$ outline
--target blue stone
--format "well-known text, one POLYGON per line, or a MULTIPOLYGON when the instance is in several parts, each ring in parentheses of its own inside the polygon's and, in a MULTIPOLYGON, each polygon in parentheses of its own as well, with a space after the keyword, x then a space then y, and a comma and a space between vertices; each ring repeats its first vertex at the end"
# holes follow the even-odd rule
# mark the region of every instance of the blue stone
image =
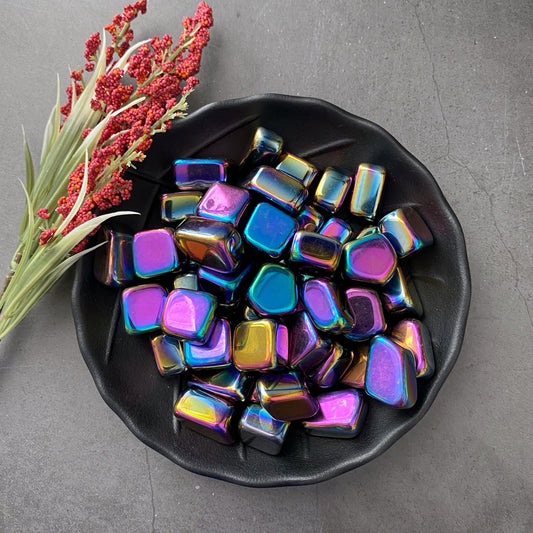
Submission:
POLYGON ((252 307, 262 316, 281 315, 288 314, 294 312, 298 303, 298 296, 295 278, 293 274, 288 268, 275 264, 265 264, 259 271, 249 289, 248 298, 252 307))

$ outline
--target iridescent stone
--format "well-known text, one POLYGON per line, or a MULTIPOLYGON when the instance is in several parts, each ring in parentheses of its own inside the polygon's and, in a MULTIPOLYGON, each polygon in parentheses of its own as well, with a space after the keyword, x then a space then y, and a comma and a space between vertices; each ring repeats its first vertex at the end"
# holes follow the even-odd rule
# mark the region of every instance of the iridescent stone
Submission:
MULTIPOLYGON (((263 372, 275 369, 278 365, 279 350, 287 352, 283 345, 287 336, 286 331, 279 328, 279 324, 271 319, 262 319, 242 322, 235 327, 234 334, 233 364, 236 368, 242 371, 259 371, 263 372)), ((281 359, 285 358, 282 353, 281 359)))
POLYGON ((368 226, 364 228, 357 234, 356 239, 360 239, 371 235, 379 234, 380 232, 379 227, 377 226, 368 226))
POLYGON ((281 156, 276 168, 278 170, 285 173, 301 182, 307 189, 311 184, 318 172, 317 168, 301 158, 289 153, 286 153, 281 156))
POLYGON ((323 437, 346 438, 352 438, 358 435, 362 428, 367 414, 367 406, 362 393, 359 390, 349 389, 323 393, 317 396, 317 400, 319 405, 319 411, 314 417, 302 423, 304 428, 310 435, 323 437))
POLYGON ((307 190, 301 182, 290 176, 273 168, 263 166, 258 168, 247 181, 244 186, 248 189, 255 191, 262 194, 271 201, 277 204, 290 213, 294 213, 299 211, 307 196, 307 190))
POLYGON ((198 274, 195 272, 190 272, 188 273, 179 275, 174 278, 173 287, 175 289, 183 288, 196 291, 199 290, 198 278, 198 274))
POLYGON ((284 374, 267 374, 259 378, 257 382, 257 395, 262 407, 267 410, 271 416, 279 420, 290 421, 311 418, 318 410, 318 403, 311 395, 305 383, 297 373, 293 372, 289 372, 284 374))
POLYGON ((375 234, 346 243, 343 249, 345 272, 349 279, 356 280, 361 282, 383 284, 387 282, 393 275, 397 264, 397 258, 394 250, 387 238, 380 234, 375 234))
POLYGON ((219 368, 231 365, 232 345, 230 323, 225 319, 221 318, 214 321, 214 325, 210 328, 210 332, 204 344, 199 345, 187 340, 183 341, 183 349, 185 361, 188 367, 193 369, 206 368, 219 368))
POLYGON ((335 385, 351 364, 353 355, 351 351, 344 349, 342 345, 334 342, 329 353, 326 357, 313 372, 311 376, 311 379, 314 384, 321 388, 330 388, 335 385))
POLYGON ((435 367, 431 338, 428 328, 419 320, 415 319, 404 319, 397 323, 391 331, 391 337, 399 344, 410 351, 413 355, 415 360, 416 372, 417 378, 428 378, 433 375, 435 367))
POLYGON ((151 344, 155 359, 156 364, 160 374, 163 376, 176 375, 186 370, 186 366, 183 353, 183 349, 180 342, 177 338, 162 334, 151 338, 151 344))
POLYGON ((232 366, 221 370, 211 371, 193 374, 188 383, 188 387, 194 387, 227 399, 233 402, 242 402, 248 399, 255 384, 255 380, 250 374, 246 373, 240 372, 232 366))
POLYGON ((175 231, 174 235, 178 248, 192 260, 208 268, 225 273, 232 272, 237 269, 243 250, 241 237, 232 225, 226 222, 195 216, 190 216, 185 218, 175 231))
POLYGON ((283 324, 278 324, 278 329, 276 337, 276 350, 278 367, 285 367, 289 366, 289 331, 287 327, 283 324))
POLYGON ((273 258, 280 257, 297 229, 297 223, 295 219, 286 213, 275 207, 264 202, 257 205, 251 215, 245 227, 243 234, 246 241, 251 245, 273 258))
POLYGON ((176 184, 178 188, 186 190, 193 189, 207 189, 214 183, 222 181, 226 181, 229 164, 227 161, 218 159, 178 159, 173 162, 176 184))
POLYGON ((352 182, 352 177, 346 175, 329 166, 324 172, 318 184, 315 194, 315 203, 324 209, 332 213, 336 213, 342 205, 350 187, 352 182))
POLYGON ((245 306, 244 310, 243 315, 244 320, 254 320, 261 319, 261 317, 253 308, 249 306, 245 306))
POLYGON ((353 232, 349 224, 342 219, 333 217, 328 220, 321 228, 319 232, 321 234, 336 240, 342 244, 344 244, 353 238, 353 232))
POLYGON ((239 430, 241 439, 243 443, 249 446, 271 455, 279 455, 289 426, 289 422, 278 420, 274 418, 263 408, 259 405, 255 404, 251 404, 245 410, 239 422, 239 430))
POLYGON ((226 274, 202 267, 198 271, 198 275, 200 287, 204 290, 216 296, 220 304, 231 304, 236 302, 244 288, 244 280, 248 277, 251 272, 251 265, 247 263, 244 267, 234 272, 226 274))
POLYGON ((158 229, 146 230, 135 234, 133 238, 133 262, 136 275, 141 278, 148 278, 156 276, 176 270, 179 266, 179 261, 178 254, 171 230, 164 228, 158 229))
POLYGON ((350 208, 351 213, 357 216, 361 216, 369 220, 373 220, 375 216, 381 198, 385 177, 385 171, 382 167, 365 164, 360 164, 355 178, 354 187, 350 208))
POLYGON ((120 287, 128 284, 134 279, 135 275, 133 265, 132 236, 128 234, 112 230, 102 225, 98 241, 106 243, 98 247, 94 253, 94 260, 93 271, 96 279, 102 283, 109 286, 120 287))
POLYGON ((251 306, 262 316, 276 316, 288 314, 294 312, 298 303, 298 293, 294 274, 287 268, 277 264, 271 264, 269 263, 262 266, 249 288, 248 297, 251 306))
POLYGON ((371 396, 382 402, 397 408, 410 408, 416 403, 417 395, 416 372, 413 355, 394 341, 382 335, 376 335, 371 339, 365 381, 366 392, 371 396))
POLYGON ((314 278, 304 282, 301 292, 302 299, 311 318, 316 327, 323 331, 336 334, 344 333, 350 330, 352 326, 351 318, 346 315, 341 306, 340 299, 333 285, 329 280, 318 278, 314 278))
POLYGON ((331 345, 330 341, 319 336, 308 313, 304 311, 295 314, 290 323, 289 362, 291 367, 299 369, 307 375, 328 355, 331 345))
POLYGON ((208 189, 197 207, 196 214, 204 217, 231 223, 236 227, 249 202, 250 194, 247 190, 220 182, 216 182, 208 189))
POLYGON ((328 272, 334 272, 340 263, 342 249, 340 243, 334 239, 323 235, 307 231, 298 231, 294 236, 291 247, 289 261, 305 268, 316 269, 328 272))
POLYGON ((415 286, 411 279, 406 277, 400 267, 397 267, 391 279, 383 286, 381 294, 384 308, 387 312, 396 314, 409 313, 413 314, 418 317, 421 317, 423 313, 422 305, 415 286))
POLYGON ((161 198, 161 217, 163 221, 172 223, 173 222, 177 222, 189 215, 195 214, 197 206, 201 199, 202 199, 203 193, 198 191, 186 191, 182 192, 163 194, 161 198))
POLYGON ((433 243, 433 235, 426 224, 415 209, 411 207, 407 207, 397 209, 389 213, 382 218, 379 224, 380 230, 391 242, 399 257, 404 257, 416 251, 433 243))
POLYGON ((128 334, 140 334, 160 330, 162 313, 167 296, 167 292, 164 288, 157 284, 145 284, 125 289, 122 293, 122 305, 125 328, 128 334))
POLYGON ((361 389, 365 389, 365 379, 368 357, 369 345, 365 343, 363 344, 358 344, 352 352, 353 356, 353 361, 351 365, 340 380, 341 384, 361 389))
POLYGON ((213 319, 217 303, 215 297, 210 294, 203 292, 184 289, 175 289, 169 294, 165 304, 162 316, 161 323, 162 328, 165 333, 198 342, 200 344, 205 342, 209 336, 211 326, 214 325, 213 319))
POLYGON ((234 413, 234 406, 228 400, 197 389, 187 389, 174 405, 174 414, 185 426, 195 431, 220 443, 228 445, 235 443, 235 438, 232 431, 232 420, 234 413))
POLYGON ((385 331, 386 324, 380 299, 378 293, 371 289, 363 288, 348 288, 345 293, 347 305, 347 309, 352 317, 354 325, 350 331, 345 334, 346 338, 356 341, 367 339, 378 333, 385 331))
POLYGON ((255 133, 253 140, 249 149, 240 166, 246 169, 262 165, 267 165, 272 163, 278 158, 281 153, 283 144, 283 139, 277 134, 262 127, 258 127, 255 133))
POLYGON ((321 227, 323 220, 322 216, 313 206, 306 205, 300 212, 297 217, 298 229, 308 231, 317 231, 321 227))

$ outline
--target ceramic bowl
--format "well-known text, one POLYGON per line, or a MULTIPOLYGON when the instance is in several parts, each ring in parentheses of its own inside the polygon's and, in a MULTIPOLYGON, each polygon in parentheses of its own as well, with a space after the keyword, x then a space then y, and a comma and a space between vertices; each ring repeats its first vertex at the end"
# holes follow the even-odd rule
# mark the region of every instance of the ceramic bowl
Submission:
POLYGON ((464 237, 458 221, 430 172, 389 134, 376 124, 352 115, 325 101, 281 95, 263 95, 211 104, 181 120, 167 133, 157 136, 144 163, 129 174, 134 180, 133 197, 120 207, 137 210, 142 214, 115 222, 134 231, 159 226, 159 195, 171 189, 173 159, 194 157, 224 157, 239 161, 244 154, 256 128, 262 126, 283 136, 286 150, 308 159, 318 167, 335 166, 354 171, 361 161, 383 166, 388 174, 378 216, 401 206, 414 206, 426 221, 435 238, 434 246, 401 261, 412 276, 424 308, 424 322, 431 332, 436 366, 435 375, 428 381, 418 380, 418 401, 412 409, 398 410, 368 398, 369 412, 362 433, 352 440, 310 437, 299 427, 292 427, 280 456, 271 456, 243 445, 223 446, 179 425, 175 419, 172 408, 183 386, 181 378, 163 378, 158 373, 147 336, 127 336, 122 323, 120 290, 100 285, 92 275, 92 259, 89 255, 78 264, 73 291, 73 313, 81 352, 103 398, 138 438, 179 465, 193 472, 248 486, 302 485, 322 481, 362 465, 379 455, 416 424, 428 410, 458 357, 465 329, 470 297, 470 280, 464 237))

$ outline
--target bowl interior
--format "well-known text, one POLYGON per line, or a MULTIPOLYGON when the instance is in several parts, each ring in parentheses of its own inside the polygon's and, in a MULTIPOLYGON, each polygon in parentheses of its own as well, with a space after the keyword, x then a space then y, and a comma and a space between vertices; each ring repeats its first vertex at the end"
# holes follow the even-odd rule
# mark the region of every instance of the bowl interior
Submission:
POLYGON ((309 437, 300 428, 292 427, 280 456, 270 456, 242 445, 223 446, 179 425, 173 415, 172 407, 183 385, 180 378, 163 378, 158 374, 147 336, 128 336, 123 328, 119 289, 105 287, 96 281, 92 273, 92 256, 84 257, 78 265, 73 290, 73 313, 81 352, 104 399, 138 438, 176 463, 194 472, 249 486, 297 485, 321 481, 361 465, 380 454, 420 420, 431 404, 458 356, 465 328, 470 296, 470 281, 464 239, 459 223, 429 171, 382 128, 320 100, 274 95, 266 95, 217 103, 205 107, 179 122, 166 134, 157 136, 145 162, 129 174, 134 180, 133 198, 119 207, 141 211, 141 216, 124 218, 115 223, 135 231, 159 225, 159 194, 172 190, 171 164, 178 157, 223 157, 240 161, 256 128, 262 126, 279 133, 285 141, 285 149, 309 160, 319 168, 335 165, 353 173, 361 161, 381 165, 387 170, 386 182, 378 216, 400 206, 415 206, 436 238, 433 246, 401 262, 412 276, 424 308, 423 320, 431 332, 436 364, 435 375, 428 381, 418 380, 419 397, 416 405, 408 410, 395 410, 369 398, 368 416, 360 436, 350 440, 309 437))

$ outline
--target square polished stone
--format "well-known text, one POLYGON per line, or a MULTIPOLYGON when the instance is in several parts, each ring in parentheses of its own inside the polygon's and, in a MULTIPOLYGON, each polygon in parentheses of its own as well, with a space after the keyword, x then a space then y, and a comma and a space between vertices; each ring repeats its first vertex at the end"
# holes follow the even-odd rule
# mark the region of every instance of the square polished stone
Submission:
POLYGON ((161 319, 164 306, 167 296, 167 292, 164 288, 157 284, 145 284, 125 289, 122 293, 122 306, 124 318, 125 329, 130 334, 140 334, 159 330, 161 325, 161 319))
POLYGON ((217 182, 208 189, 197 207, 196 214, 204 217, 231 223, 236 227, 239 222, 241 217, 245 210, 250 198, 250 194, 247 190, 220 182, 217 182))
POLYGON ((158 229, 146 230, 135 234, 133 238, 133 257, 135 272, 138 277, 143 278, 148 278, 174 271, 178 268, 180 263, 176 246, 174 242, 172 231, 165 228, 158 229))

